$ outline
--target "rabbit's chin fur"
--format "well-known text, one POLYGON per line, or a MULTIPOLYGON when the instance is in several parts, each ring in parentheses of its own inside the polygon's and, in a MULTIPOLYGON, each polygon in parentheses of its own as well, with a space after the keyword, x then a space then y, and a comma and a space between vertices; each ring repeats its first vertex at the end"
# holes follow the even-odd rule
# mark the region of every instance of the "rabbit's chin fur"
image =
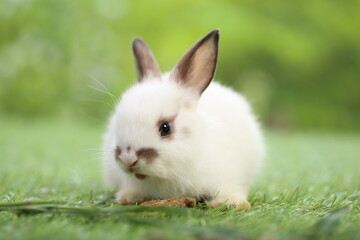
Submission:
POLYGON ((170 198, 183 196, 206 200, 209 206, 216 207, 222 204, 233 205, 246 210, 249 206, 247 199, 249 186, 258 170, 264 154, 264 148, 261 131, 247 101, 240 95, 230 89, 215 82, 211 83, 201 95, 192 89, 181 85, 174 81, 168 73, 160 78, 149 79, 135 85, 123 94, 122 98, 110 120, 107 131, 103 148, 104 152, 105 174, 107 182, 118 189, 117 200, 121 204, 132 203, 139 203, 146 200, 170 198), (115 155, 115 148, 119 148, 129 156, 135 156, 138 149, 152 149, 151 159, 147 156, 139 158, 134 175, 115 155), (173 132, 169 136, 161 137, 159 131, 159 123, 163 120, 170 121, 173 132))

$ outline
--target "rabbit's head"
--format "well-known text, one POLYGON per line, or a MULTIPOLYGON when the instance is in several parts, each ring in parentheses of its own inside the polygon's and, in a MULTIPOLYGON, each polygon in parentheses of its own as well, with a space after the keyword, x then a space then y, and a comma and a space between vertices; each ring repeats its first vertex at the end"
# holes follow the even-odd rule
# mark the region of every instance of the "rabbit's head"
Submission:
POLYGON ((187 176, 196 162, 196 155, 203 140, 202 132, 203 128, 201 113, 197 109, 199 99, 213 78, 216 66, 219 35, 218 30, 214 30, 199 41, 186 53, 170 73, 162 75, 155 59, 147 45, 140 39, 135 39, 133 43, 133 50, 136 61, 138 73, 138 83, 124 93, 117 107, 115 115, 115 147, 114 154, 119 166, 127 173, 132 174, 139 179, 144 179, 151 177, 170 179, 187 176))

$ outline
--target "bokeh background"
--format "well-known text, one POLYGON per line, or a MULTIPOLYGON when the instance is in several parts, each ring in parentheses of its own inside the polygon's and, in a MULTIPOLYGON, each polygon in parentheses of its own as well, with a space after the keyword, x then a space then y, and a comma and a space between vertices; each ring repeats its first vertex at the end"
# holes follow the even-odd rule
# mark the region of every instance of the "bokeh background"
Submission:
POLYGON ((113 106, 112 97, 94 88, 104 89, 103 84, 113 95, 118 96, 135 81, 136 77, 131 47, 132 38, 140 36, 150 45, 163 71, 170 70, 190 46, 213 28, 221 28, 220 52, 216 79, 240 91, 250 99, 263 124, 269 128, 291 130, 360 131, 360 1, 303 0, 299 1, 222 1, 208 0, 204 1, 184 0, 180 1, 100 0, 0 0, 0 116, 25 119, 50 118, 64 118, 87 122, 104 122, 113 106))

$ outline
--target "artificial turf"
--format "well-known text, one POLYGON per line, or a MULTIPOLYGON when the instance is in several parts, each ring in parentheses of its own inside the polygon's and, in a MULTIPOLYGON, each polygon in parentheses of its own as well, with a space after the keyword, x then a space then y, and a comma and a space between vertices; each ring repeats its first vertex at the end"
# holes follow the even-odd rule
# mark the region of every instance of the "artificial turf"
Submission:
POLYGON ((222 208, 208 209, 201 203, 194 209, 164 208, 152 209, 135 206, 118 206, 114 204, 113 191, 105 188, 102 182, 102 173, 100 156, 101 135, 105 126, 84 124, 67 120, 40 120, 36 121, 2 118, 0 122, 0 239, 360 239, 360 134, 305 132, 298 131, 282 133, 271 131, 266 131, 266 140, 268 147, 268 155, 262 171, 252 189, 250 196, 252 207, 250 212, 222 208))

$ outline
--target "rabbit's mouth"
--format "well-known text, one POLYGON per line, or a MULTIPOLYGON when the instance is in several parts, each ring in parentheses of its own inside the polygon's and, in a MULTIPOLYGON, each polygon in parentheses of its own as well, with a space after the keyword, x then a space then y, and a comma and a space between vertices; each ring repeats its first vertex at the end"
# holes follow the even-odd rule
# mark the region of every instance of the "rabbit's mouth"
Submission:
POLYGON ((146 178, 148 176, 145 175, 136 173, 135 176, 136 178, 142 180, 146 178))
POLYGON ((143 174, 137 173, 138 168, 133 166, 129 168, 129 171, 132 173, 134 173, 136 178, 142 180, 146 178, 147 176, 143 174))

